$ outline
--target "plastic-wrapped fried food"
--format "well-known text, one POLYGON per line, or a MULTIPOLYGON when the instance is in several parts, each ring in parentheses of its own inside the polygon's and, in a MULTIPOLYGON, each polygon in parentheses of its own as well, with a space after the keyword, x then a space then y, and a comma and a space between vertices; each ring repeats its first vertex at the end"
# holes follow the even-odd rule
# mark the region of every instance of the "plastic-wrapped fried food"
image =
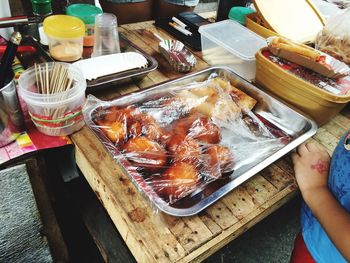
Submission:
POLYGON ((178 162, 171 165, 157 181, 153 182, 156 189, 161 195, 166 196, 170 200, 176 200, 182 197, 195 190, 198 185, 200 181, 200 175, 195 165, 184 162, 178 162))
POLYGON ((128 160, 146 170, 156 170, 166 165, 167 157, 165 149, 158 143, 147 138, 142 136, 138 137, 132 138, 127 141, 123 147, 123 149, 128 160))
POLYGON ((214 123, 207 117, 198 117, 192 124, 189 130, 188 135, 190 137, 200 141, 201 142, 211 144, 215 144, 219 143, 221 139, 221 135, 219 127, 214 123))
POLYGON ((155 141, 160 140, 160 139, 163 135, 163 131, 161 127, 160 127, 155 119, 147 114, 143 113, 138 113, 140 114, 135 115, 132 119, 128 129, 130 136, 131 137, 135 137, 141 135, 155 141))
MULTIPOLYGON (((210 157, 209 163, 210 167, 214 167, 219 164, 221 174, 226 173, 232 172, 234 170, 235 162, 233 154, 231 150, 227 147, 220 145, 215 145, 209 146, 205 153, 209 155, 210 157)), ((216 177, 218 176, 213 175, 216 177)))
POLYGON ((174 162, 182 161, 192 163, 196 163, 200 154, 201 149, 199 144, 198 141, 197 141, 190 137, 185 135, 186 134, 174 134, 170 139, 167 144, 167 149, 169 152, 174 162))
POLYGON ((120 121, 116 121, 112 122, 100 122, 99 124, 101 129, 112 142, 117 143, 125 141, 127 138, 127 132, 125 123, 119 122, 120 121))

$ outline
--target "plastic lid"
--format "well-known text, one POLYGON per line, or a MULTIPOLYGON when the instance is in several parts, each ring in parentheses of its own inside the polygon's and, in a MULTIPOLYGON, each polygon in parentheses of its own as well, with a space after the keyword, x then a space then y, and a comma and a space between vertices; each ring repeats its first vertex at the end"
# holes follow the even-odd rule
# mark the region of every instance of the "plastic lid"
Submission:
POLYGON ((263 19, 265 26, 271 29, 281 35, 292 40, 303 43, 314 42, 317 33, 323 29, 324 23, 323 19, 314 5, 307 0, 254 0, 254 5, 261 18, 263 19))
POLYGON ((245 25, 245 23, 246 15, 247 15, 251 13, 256 12, 252 9, 247 7, 235 6, 236 7, 232 7, 229 12, 228 17, 229 18, 238 22, 243 25, 245 25))
POLYGON ((78 17, 79 18, 86 24, 94 24, 95 22, 95 16, 98 14, 102 13, 102 10, 99 8, 93 5, 89 4, 72 4, 67 7, 66 14, 72 16, 78 17))
POLYGON ((265 39, 264 39, 250 30, 238 23, 232 20, 226 20, 206 25, 204 25, 199 28, 199 32, 204 36, 213 42, 223 47, 232 53, 245 60, 255 60, 255 53, 261 48, 267 46, 265 39))
POLYGON ((48 36, 50 36, 60 38, 76 38, 83 37, 85 33, 85 26, 82 20, 78 18, 72 16, 64 15, 53 15, 46 18, 45 19, 43 23, 44 31, 48 36))

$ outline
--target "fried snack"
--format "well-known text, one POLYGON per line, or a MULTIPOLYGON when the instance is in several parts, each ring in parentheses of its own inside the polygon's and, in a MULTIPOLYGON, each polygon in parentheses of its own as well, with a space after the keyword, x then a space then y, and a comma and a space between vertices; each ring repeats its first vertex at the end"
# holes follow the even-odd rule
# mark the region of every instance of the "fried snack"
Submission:
POLYGON ((127 138, 127 133, 126 126, 124 123, 117 121, 113 121, 115 122, 110 122, 100 123, 101 128, 102 130, 110 140, 114 143, 119 143, 125 141, 127 138))
POLYGON ((214 123, 207 118, 209 117, 200 117, 193 122, 189 130, 188 135, 190 137, 204 143, 213 144, 219 143, 221 139, 221 133, 219 127, 214 123))
POLYGON ((273 38, 270 44, 271 46, 272 47, 277 49, 284 50, 291 52, 296 53, 305 57, 306 57, 315 62, 319 61, 321 57, 321 54, 317 50, 302 44, 299 44, 290 40, 280 37, 273 37, 273 38))
POLYGON ((247 94, 233 86, 231 84, 229 81, 226 81, 221 78, 218 77, 213 79, 210 85, 217 85, 222 89, 230 94, 232 99, 242 108, 245 110, 250 111, 253 109, 257 102, 254 98, 251 97, 247 94))
POLYGON ((196 163, 200 154, 201 148, 200 150, 200 146, 198 142, 192 138, 188 137, 185 133, 183 134, 177 134, 175 133, 170 139, 167 143, 167 147, 166 147, 170 154, 173 162, 177 162, 182 161, 180 162, 196 163))
POLYGON ((234 169, 235 161, 231 150, 227 147, 220 145, 213 145, 209 147, 205 153, 209 155, 210 159, 209 163, 210 167, 214 167, 218 165, 219 165, 221 173, 225 173, 232 172, 234 169))
POLYGON ((161 178, 157 183, 157 188, 161 189, 161 193, 166 196, 170 200, 176 200, 187 195, 195 190, 200 181, 200 175, 197 170, 195 165, 184 162, 177 162, 170 166, 164 173, 161 178))
POLYGON ((206 87, 200 87, 189 90, 182 90, 176 94, 181 98, 191 107, 197 111, 209 117, 212 117, 220 120, 228 116, 239 117, 241 113, 241 109, 248 111, 252 110, 256 104, 257 101, 240 90, 231 85, 229 81, 225 81, 218 77, 211 80, 206 87), (225 94, 229 94, 230 96, 225 96, 225 94))
POLYGON ((136 137, 141 135, 146 137, 150 139, 151 140, 158 141, 163 136, 163 132, 162 128, 158 125, 156 120, 152 117, 147 114, 143 113, 139 113, 134 116, 133 117, 130 124, 128 128, 129 137, 136 137))
POLYGON ((147 138, 142 136, 138 137, 132 138, 127 141, 123 147, 123 150, 128 160, 138 166, 147 170, 152 170, 160 168, 166 165, 167 158, 165 149, 158 143, 147 138))

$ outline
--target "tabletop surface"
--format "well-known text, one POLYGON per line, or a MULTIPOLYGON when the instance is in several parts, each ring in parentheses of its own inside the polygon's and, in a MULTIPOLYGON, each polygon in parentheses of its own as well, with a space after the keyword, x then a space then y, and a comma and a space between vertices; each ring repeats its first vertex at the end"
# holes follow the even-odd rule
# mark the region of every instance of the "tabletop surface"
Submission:
MULTIPOLYGON (((167 215, 152 208, 147 200, 143 197, 120 167, 112 158, 102 144, 88 128, 84 128, 71 136, 76 148, 76 162, 89 184, 104 207, 133 255, 138 262, 198 262, 209 256, 287 202, 298 193, 290 157, 286 155, 241 185, 212 205, 197 215, 189 217, 175 217, 167 215)), ((119 29, 129 40, 158 61, 159 65, 157 70, 150 73, 141 81, 105 89, 94 94, 101 99, 108 100, 148 87, 155 84, 182 76, 183 75, 173 71, 168 63, 158 51, 158 42, 151 32, 155 32, 163 38, 171 38, 163 31, 154 27, 153 21, 124 25, 119 29)), ((340 137, 350 126, 350 116, 348 108, 318 129, 317 134, 311 139, 317 141, 324 145, 331 155, 340 137)), ((194 52, 197 59, 196 72, 209 66, 201 57, 201 52, 194 52)))

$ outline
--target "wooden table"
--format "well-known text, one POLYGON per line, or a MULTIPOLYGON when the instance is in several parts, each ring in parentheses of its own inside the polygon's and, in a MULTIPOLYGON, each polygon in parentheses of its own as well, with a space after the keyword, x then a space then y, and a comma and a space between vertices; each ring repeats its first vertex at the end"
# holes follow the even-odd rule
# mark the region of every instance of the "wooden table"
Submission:
MULTIPOLYGON (((294 177, 290 157, 286 156, 277 161, 197 215, 189 217, 179 218, 167 215, 161 212, 156 212, 139 192, 91 131, 86 127, 74 134, 72 139, 76 147, 76 162, 88 182, 101 202, 135 258, 139 262, 198 262, 209 256, 270 214, 296 195, 298 190, 294 177)), ((119 31, 127 36, 130 41, 137 45, 147 53, 156 58, 159 64, 158 70, 151 73, 139 83, 125 85, 120 87, 112 87, 96 94, 99 98, 110 99, 171 79, 182 76, 172 71, 167 61, 157 52, 158 42, 148 31, 156 32, 164 38, 169 38, 166 33, 154 27, 153 22, 145 22, 122 26, 119 31)), ((350 121, 346 113, 338 115, 325 125, 321 127, 313 138, 325 146, 331 154, 343 132, 350 127, 350 121)), ((202 60, 200 52, 195 52, 198 62, 195 70, 201 70, 209 65, 202 60)))

